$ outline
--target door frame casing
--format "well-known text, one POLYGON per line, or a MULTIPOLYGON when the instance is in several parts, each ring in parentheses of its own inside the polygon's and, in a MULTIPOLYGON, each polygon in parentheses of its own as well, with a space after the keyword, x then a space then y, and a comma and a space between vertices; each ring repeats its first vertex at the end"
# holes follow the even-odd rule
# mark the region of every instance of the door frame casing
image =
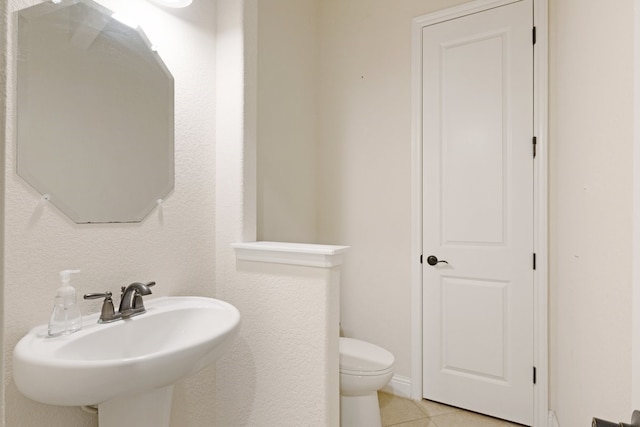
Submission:
MULTIPOLYGON (((536 369, 536 383, 534 387, 534 427, 548 426, 549 412, 548 406, 549 386, 548 347, 548 138, 548 0, 533 0, 533 18, 536 29, 536 43, 534 51, 534 135, 537 139, 537 151, 534 163, 534 251, 536 255, 536 268, 534 272, 534 362, 536 369)), ((423 245, 422 238, 423 199, 422 176, 423 172, 422 127, 422 29, 426 26, 520 1, 516 0, 475 0, 461 5, 414 18, 412 22, 412 149, 411 196, 412 200, 411 217, 412 242, 411 277, 412 284, 411 381, 411 399, 422 400, 423 382, 423 283, 421 258, 423 245)))

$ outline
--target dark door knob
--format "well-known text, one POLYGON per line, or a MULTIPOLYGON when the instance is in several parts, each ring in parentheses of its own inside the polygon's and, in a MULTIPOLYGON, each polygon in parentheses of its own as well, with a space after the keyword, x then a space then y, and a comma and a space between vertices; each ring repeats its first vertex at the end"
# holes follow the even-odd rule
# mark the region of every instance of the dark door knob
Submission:
POLYGON ((437 256, 431 255, 427 257, 427 263, 432 266, 433 266, 439 263, 449 263, 445 260, 438 260, 437 256))

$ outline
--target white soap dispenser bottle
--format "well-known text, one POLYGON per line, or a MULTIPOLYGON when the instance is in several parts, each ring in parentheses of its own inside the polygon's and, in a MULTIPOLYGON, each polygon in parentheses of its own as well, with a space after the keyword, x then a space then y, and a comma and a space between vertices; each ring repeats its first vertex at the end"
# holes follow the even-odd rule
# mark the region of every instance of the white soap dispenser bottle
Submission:
POLYGON ((81 271, 79 270, 65 270, 60 272, 62 284, 57 290, 54 302, 53 310, 50 319, 48 327, 48 335, 53 337, 72 333, 81 329, 82 325, 82 318, 80 310, 76 303, 76 293, 74 288, 70 286, 70 275, 81 271))

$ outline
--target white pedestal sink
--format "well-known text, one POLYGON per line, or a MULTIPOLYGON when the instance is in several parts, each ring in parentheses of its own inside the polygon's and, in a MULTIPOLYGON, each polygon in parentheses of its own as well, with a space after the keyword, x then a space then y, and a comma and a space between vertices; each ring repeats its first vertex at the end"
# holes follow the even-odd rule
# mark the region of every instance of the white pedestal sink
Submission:
POLYGON ((106 324, 97 324, 98 314, 86 316, 83 321, 83 329, 73 334, 53 338, 47 336, 47 324, 32 329, 15 347, 13 357, 13 376, 18 389, 26 396, 36 401, 52 405, 73 406, 98 405, 100 427, 121 427, 124 415, 128 424, 140 427, 168 427, 173 387, 176 381, 194 374, 217 359, 226 350, 239 331, 240 313, 232 305, 216 299, 200 297, 162 297, 145 301, 147 312, 133 318, 106 324))

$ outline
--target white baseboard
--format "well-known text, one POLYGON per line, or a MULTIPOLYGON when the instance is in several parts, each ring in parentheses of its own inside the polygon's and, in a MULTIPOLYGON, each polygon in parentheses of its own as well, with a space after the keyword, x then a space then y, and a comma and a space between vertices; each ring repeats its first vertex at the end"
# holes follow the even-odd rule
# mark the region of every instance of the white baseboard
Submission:
POLYGON ((559 424, 556 416, 554 411, 549 411, 548 418, 548 424, 547 422, 548 427, 559 427, 559 424))
POLYGON ((381 391, 392 394, 400 397, 407 398, 411 398, 411 382, 410 378, 396 375, 394 375, 391 380, 381 391))

